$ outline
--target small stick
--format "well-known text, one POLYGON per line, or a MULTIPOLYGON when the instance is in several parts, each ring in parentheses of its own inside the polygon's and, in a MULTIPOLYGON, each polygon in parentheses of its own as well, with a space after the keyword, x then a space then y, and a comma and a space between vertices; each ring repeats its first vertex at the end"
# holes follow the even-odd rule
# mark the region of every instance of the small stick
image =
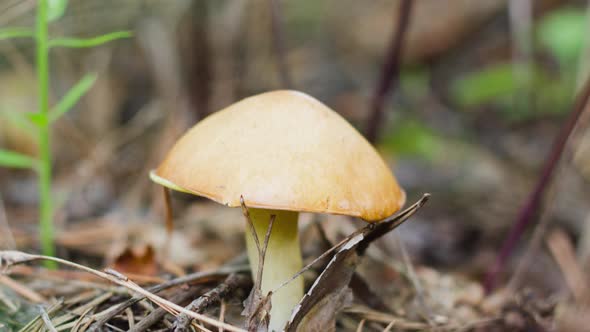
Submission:
POLYGON ((385 63, 383 64, 381 76, 372 98, 370 108, 370 113, 366 128, 366 137, 369 142, 373 143, 377 140, 379 128, 382 122, 385 99, 388 92, 394 90, 398 81, 404 36, 410 22, 411 10, 414 1, 410 0, 401 0, 399 10, 399 15, 397 19, 397 25, 391 39, 387 53, 385 63))
POLYGON ((392 321, 387 325, 383 331, 384 332, 390 332, 392 328, 393 328, 396 323, 395 319, 394 321, 392 321))
MULTIPOLYGON (((201 313, 205 311, 210 306, 217 303, 222 302, 223 298, 231 292, 236 289, 243 287, 249 283, 250 278, 243 275, 236 274, 232 274, 227 277, 225 281, 193 301, 189 305, 185 306, 185 310, 201 313)), ((174 332, 180 332, 187 331, 190 323, 192 319, 187 314, 181 314, 176 319, 174 332)))
MULTIPOLYGON (((224 322, 225 317, 226 305, 224 301, 222 300, 221 299, 220 310, 219 321, 224 322)), ((224 332, 223 327, 219 327, 218 331, 220 332, 224 332)))
POLYGON ((243 215, 244 215, 250 227, 251 232, 256 244, 259 257, 259 261, 257 275, 256 280, 254 280, 254 289, 260 291, 261 289, 262 276, 265 257, 266 252, 270 237, 270 236, 276 215, 271 215, 264 241, 264 247, 261 248, 260 242, 256 231, 252 221, 250 217, 249 211, 244 202, 243 196, 241 196, 240 199, 243 215))
MULTIPOLYGON (((135 320, 133 312, 131 309, 132 308, 126 308, 125 311, 125 313, 127 317, 128 325, 131 331, 135 326, 135 320)), ((157 308, 160 309, 162 308, 157 308)))
POLYGON ((362 332, 364 328, 364 325, 366 321, 367 320, 363 318, 359 323, 357 327, 356 332, 362 332))
POLYGON ((248 224, 249 224, 250 230, 254 239, 259 255, 262 252, 259 239, 257 233, 255 229, 252 221, 250 217, 249 211, 246 205, 245 204, 243 196, 240 196, 240 205, 241 203, 242 212, 248 224))
POLYGON ((546 241, 551 253, 552 254, 562 273, 569 289, 578 304, 584 304, 588 299, 589 284, 586 281, 587 278, 577 262, 574 249, 566 234, 560 230, 556 230, 551 233, 546 241))
POLYGON ((265 258, 269 242, 270 237, 276 216, 277 215, 271 215, 270 217, 269 226, 268 226, 264 241, 262 252, 259 253, 259 262, 258 266, 257 277, 255 281, 256 286, 258 290, 261 290, 261 286, 264 264, 265 258))
MULTIPOLYGON (((242 272, 249 271, 249 266, 243 266, 233 267, 227 266, 215 271, 205 271, 193 273, 146 289, 151 292, 156 293, 180 285, 197 281, 201 279, 209 279, 235 272, 242 272)), ((97 331, 111 319, 122 312, 127 308, 144 299, 145 299, 145 296, 136 295, 131 298, 121 303, 114 307, 112 307, 94 323, 90 332, 97 331)))
MULTIPOLYGON (((157 323, 167 314, 167 311, 162 308, 158 308, 153 311, 133 327, 130 326, 129 332, 142 332, 147 330, 148 328, 157 323)), ((197 295, 202 291, 202 287, 192 287, 187 291, 182 291, 174 296, 171 301, 175 303, 182 303, 197 295)))
MULTIPOLYGON (((257 327, 253 327, 258 325, 257 319, 255 319, 261 311, 265 309, 269 302, 273 293, 273 291, 268 292, 268 294, 262 294, 261 288, 265 257, 276 215, 271 215, 270 218, 269 223, 262 248, 255 228, 251 219, 248 209, 245 204, 243 196, 240 196, 240 201, 243 213, 247 221, 250 226, 250 230, 257 246, 258 258, 257 274, 254 282, 254 286, 248 299, 246 302, 245 312, 248 313, 248 330, 259 328, 257 327)), ((264 317, 269 318, 266 315, 264 317)))
POLYGON ((98 276, 142 295, 149 299, 156 304, 175 316, 183 312, 197 320, 211 325, 217 327, 222 326, 229 331, 238 332, 246 332, 245 330, 216 320, 207 316, 188 311, 182 307, 150 292, 131 281, 126 277, 117 272, 116 273, 112 270, 108 270, 104 272, 95 270, 85 266, 62 259, 48 256, 27 254, 23 252, 15 251, 0 251, 0 261, 7 267, 14 265, 36 260, 46 260, 76 268, 98 276))
POLYGON ((45 303, 46 299, 38 293, 27 287, 4 275, 0 275, 0 283, 12 289, 16 293, 20 295, 30 301, 36 303, 45 303))
POLYGON ((44 309, 44 308, 40 306, 39 308, 40 310, 41 317, 43 321, 46 328, 51 332, 58 332, 55 327, 54 327, 48 314, 44 309))

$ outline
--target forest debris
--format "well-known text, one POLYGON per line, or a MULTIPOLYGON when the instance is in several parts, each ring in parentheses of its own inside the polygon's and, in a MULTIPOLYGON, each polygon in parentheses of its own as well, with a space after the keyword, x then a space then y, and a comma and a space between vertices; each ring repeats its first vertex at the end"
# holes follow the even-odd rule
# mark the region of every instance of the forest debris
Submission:
MULTIPOLYGON (((190 311, 201 313, 213 304, 219 303, 231 292, 238 288, 242 288, 250 284, 250 278, 239 274, 231 274, 220 284, 211 290, 194 300, 188 305, 185 308, 190 311)), ((174 332, 182 332, 187 331, 189 325, 192 320, 187 314, 181 314, 177 317, 174 332)))
POLYGON ((141 246, 127 247, 117 256, 112 265, 114 269, 126 274, 131 273, 136 274, 153 276, 157 274, 158 268, 155 257, 155 252, 152 246, 148 245, 143 245, 141 246))
MULTIPOLYGON (((162 308, 157 308, 144 318, 140 322, 134 326, 130 324, 128 332, 135 332, 146 331, 150 327, 160 321, 168 312, 162 308)), ((187 290, 183 290, 174 296, 170 301, 174 303, 180 304, 184 303, 189 300, 193 297, 198 295, 203 289, 200 287, 192 287, 187 290)))
MULTIPOLYGON (((394 229, 410 217, 428 201, 429 194, 425 194, 419 201, 400 213, 375 224, 371 224, 351 234, 345 239, 331 249, 338 248, 332 259, 294 310, 291 318, 285 327, 286 332, 308 329, 335 330, 335 315, 342 309, 349 299, 350 292, 348 286, 361 256, 372 242, 394 229), (321 309, 325 304, 330 303, 330 310, 321 309)), ((322 255, 301 270, 304 271, 317 261, 322 255)))
MULTIPOLYGON (((44 326, 42 314, 41 313, 37 316, 26 325, 22 327, 20 331, 23 332, 35 331, 42 330, 43 325, 44 326)), ((46 309, 42 309, 48 316, 52 315, 63 307, 63 303, 60 301, 57 302, 52 304, 46 309)))
POLYGON ((19 264, 35 260, 47 260, 73 267, 91 273, 144 296, 170 313, 176 316, 183 312, 197 320, 211 325, 217 327, 223 326, 223 328, 229 331, 240 332, 246 331, 226 323, 222 323, 213 318, 185 310, 184 308, 144 289, 127 278, 117 273, 113 270, 108 270, 104 272, 98 271, 85 266, 68 261, 60 258, 38 255, 33 255, 15 251, 0 251, 0 261, 3 267, 8 267, 14 264, 19 264))
POLYGON ((41 317, 48 331, 53 332, 57 332, 56 328, 53 325, 50 318, 48 314, 44 309, 43 307, 40 307, 41 317))
POLYGON ((4 305, 8 310, 9 313, 13 313, 15 312, 19 309, 18 304, 14 302, 11 298, 0 289, 0 304, 4 305))
MULTIPOLYGON (((386 311, 390 310, 380 297, 371 289, 367 281, 356 271, 355 271, 351 279, 349 286, 351 289, 355 298, 359 299, 374 309, 386 311)), ((328 238, 324 230, 316 218, 313 223, 323 244, 326 249, 333 248, 334 246, 328 238)))
POLYGON ((581 304, 590 301, 589 291, 585 276, 577 261, 574 248, 567 236, 562 230, 557 229, 550 233, 547 240, 547 244, 552 254, 560 268, 565 279, 566 283, 577 303, 581 304))
POLYGON ((422 330, 427 329, 431 326, 425 323, 408 321, 407 319, 389 314, 377 311, 361 306, 355 306, 357 305, 344 308, 344 313, 354 314, 359 316, 366 320, 379 322, 387 324, 393 323, 395 328, 399 329, 403 329, 422 330))
POLYGON ((11 278, 0 274, 0 283, 10 288, 18 294, 22 296, 28 300, 34 303, 45 303, 46 299, 41 295, 29 288, 22 284, 17 282, 11 278))
POLYGON ((252 290, 250 294, 244 303, 244 308, 242 315, 248 317, 247 321, 248 331, 268 330, 268 325, 270 321, 270 311, 272 306, 271 301, 273 290, 266 294, 262 294, 261 288, 265 257, 273 226, 276 216, 271 214, 268 227, 262 247, 260 242, 249 213, 248 209, 245 204, 243 196, 240 196, 240 202, 243 214, 248 224, 256 245, 258 253, 258 269, 252 290))
POLYGON ((494 291, 494 293, 487 295, 480 306, 483 312, 487 314, 495 314, 499 313, 506 304, 512 299, 513 293, 507 288, 503 288, 498 290, 494 291))
POLYGON ((590 308, 571 305, 571 304, 564 303, 559 305, 556 309, 555 318, 556 324, 556 331, 565 332, 580 332, 587 331, 590 324, 590 308))
MULTIPOLYGON (((245 266, 231 266, 227 265, 217 270, 209 271, 201 271, 177 278, 161 284, 150 287, 148 291, 155 293, 162 291, 171 287, 178 286, 184 284, 201 282, 236 272, 240 272, 249 271, 249 267, 245 266)), ((134 304, 146 298, 144 297, 146 296, 137 295, 115 306, 111 307, 108 311, 96 315, 96 321, 92 326, 91 331, 98 331, 112 318, 134 304)))

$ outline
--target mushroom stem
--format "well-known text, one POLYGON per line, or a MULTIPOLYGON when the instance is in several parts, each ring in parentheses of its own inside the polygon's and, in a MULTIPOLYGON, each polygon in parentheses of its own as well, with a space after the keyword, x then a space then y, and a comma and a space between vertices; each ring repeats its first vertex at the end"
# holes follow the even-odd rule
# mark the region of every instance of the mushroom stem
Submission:
MULTIPOLYGON (((253 224, 262 248, 269 223, 271 215, 276 215, 270 236, 264 262, 261 286, 261 291, 263 295, 274 289, 300 271, 302 267, 302 262, 297 223, 298 219, 298 212, 278 210, 260 209, 249 209, 250 218, 253 224)), ((271 301, 272 307, 270 313, 269 331, 281 331, 290 318, 292 310, 299 302, 303 296, 303 278, 299 277, 272 294, 271 301)), ((257 275, 259 258, 256 244, 251 231, 246 231, 246 237, 247 251, 254 279, 257 275)))

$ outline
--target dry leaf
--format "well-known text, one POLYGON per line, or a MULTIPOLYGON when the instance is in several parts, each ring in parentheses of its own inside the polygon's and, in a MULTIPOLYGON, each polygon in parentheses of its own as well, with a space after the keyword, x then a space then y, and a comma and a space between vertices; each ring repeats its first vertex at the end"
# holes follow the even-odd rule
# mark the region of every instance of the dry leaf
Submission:
POLYGON ((158 272, 158 268, 153 247, 149 245, 143 245, 131 248, 127 247, 121 254, 119 254, 112 265, 113 269, 125 274, 133 274, 155 276, 158 272))

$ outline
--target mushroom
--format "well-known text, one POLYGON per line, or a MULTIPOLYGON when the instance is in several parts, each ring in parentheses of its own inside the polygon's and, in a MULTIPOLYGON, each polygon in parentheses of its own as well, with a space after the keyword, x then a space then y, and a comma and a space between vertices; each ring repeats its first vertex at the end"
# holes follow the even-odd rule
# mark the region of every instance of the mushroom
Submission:
MULTIPOLYGON (((341 116, 314 98, 298 91, 280 90, 260 94, 240 101, 203 119, 178 140, 159 167, 150 174, 152 180, 166 187, 204 197, 231 207, 239 207, 241 197, 249 208, 250 216, 259 239, 264 239, 272 214, 275 218, 266 253, 261 284, 262 293, 266 294, 300 271, 302 264, 297 225, 299 212, 327 213, 358 217, 369 222, 378 221, 398 211, 405 202, 405 195, 387 165, 372 146, 341 116)), ((272 294, 269 330, 282 330, 294 308, 303 296, 303 279, 299 277, 272 294)), ((254 276, 258 266, 258 252, 251 232, 246 232, 247 251, 254 276)))

